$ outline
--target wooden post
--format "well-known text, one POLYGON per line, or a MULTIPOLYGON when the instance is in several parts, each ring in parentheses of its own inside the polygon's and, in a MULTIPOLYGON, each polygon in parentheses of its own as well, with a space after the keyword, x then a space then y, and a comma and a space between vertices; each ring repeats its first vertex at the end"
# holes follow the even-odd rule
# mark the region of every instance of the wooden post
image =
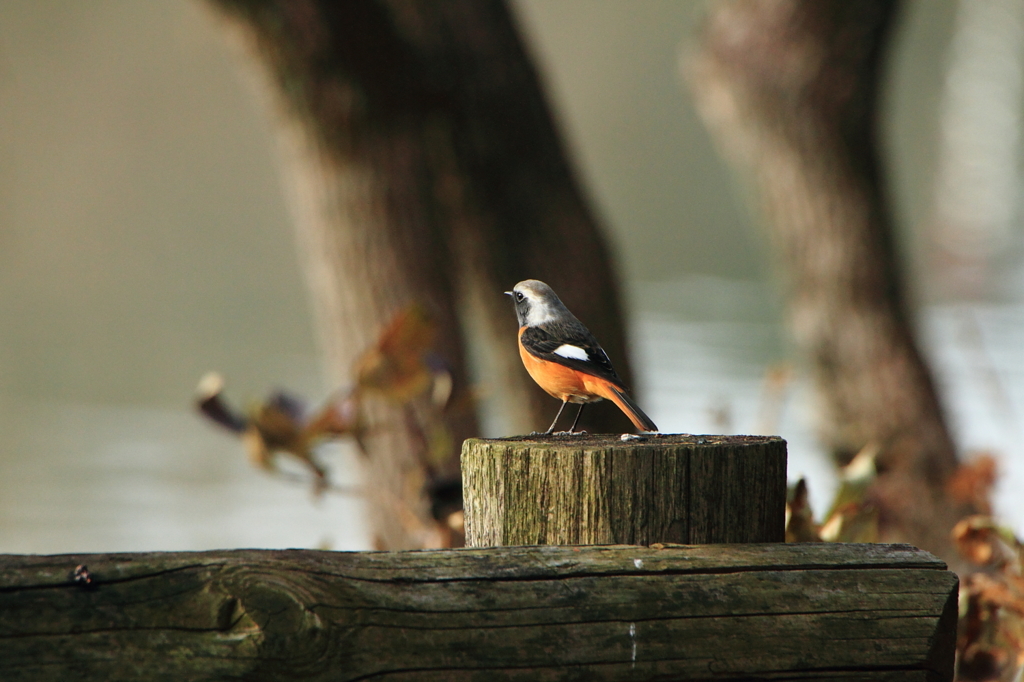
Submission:
POLYGON ((657 434, 623 442, 618 435, 546 436, 466 440, 462 453, 463 489, 468 547, 525 545, 678 543, 682 544, 783 542, 786 487, 786 442, 780 438, 755 436, 698 436, 657 434))
POLYGON ((933 556, 905 545, 775 544, 680 547, 531 547, 399 552, 260 551, 0 557, 0 678, 5 682, 217 681, 230 680, 290 681, 467 682, 474 680, 588 680, 599 682, 664 680, 951 681, 957 610, 957 579, 933 556), (88 564, 88 581, 72 578, 80 564, 88 564))
MULTIPOLYGON (((0 555, 0 678, 3 682, 146 680, 389 680, 412 682, 587 679, 602 682, 692 679, 952 682, 957 616, 957 577, 933 556, 907 545, 753 544, 558 547, 538 546, 408 552, 234 551, 45 556, 0 555)), ((781 539, 786 444, 779 438, 652 436, 642 442, 621 443, 604 436, 469 442, 466 446, 468 519, 503 542, 519 541, 516 532, 529 532, 544 541, 578 536, 597 543, 622 534, 632 542, 655 542, 679 533, 708 542, 742 539, 758 533, 781 539)))

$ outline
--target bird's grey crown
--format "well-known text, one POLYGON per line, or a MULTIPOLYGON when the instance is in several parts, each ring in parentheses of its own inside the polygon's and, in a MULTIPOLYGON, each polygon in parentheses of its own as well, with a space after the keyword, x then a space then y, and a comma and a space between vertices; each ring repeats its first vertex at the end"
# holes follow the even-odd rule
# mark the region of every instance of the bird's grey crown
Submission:
POLYGON ((520 327, 527 326, 538 326, 552 322, 574 320, 575 318, 562 302, 550 286, 540 280, 529 279, 517 283, 511 293, 515 302, 517 316, 520 327))

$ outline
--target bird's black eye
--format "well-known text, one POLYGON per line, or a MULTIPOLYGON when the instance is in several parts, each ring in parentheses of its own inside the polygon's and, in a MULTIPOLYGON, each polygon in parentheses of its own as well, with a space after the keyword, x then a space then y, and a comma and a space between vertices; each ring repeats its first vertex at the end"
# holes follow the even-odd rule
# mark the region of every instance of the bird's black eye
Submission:
POLYGON ((518 303, 523 301, 525 297, 523 293, 519 291, 515 292, 515 299, 518 303))

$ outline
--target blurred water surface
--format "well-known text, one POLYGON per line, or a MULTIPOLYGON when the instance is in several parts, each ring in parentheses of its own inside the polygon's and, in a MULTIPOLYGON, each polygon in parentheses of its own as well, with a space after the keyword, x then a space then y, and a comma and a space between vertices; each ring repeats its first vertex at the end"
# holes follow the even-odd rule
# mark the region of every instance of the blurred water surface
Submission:
MULTIPOLYGON (((299 469, 289 469, 289 479, 273 477, 248 465, 239 442, 202 422, 184 403, 178 410, 5 400, 0 405, 0 428, 7 450, 0 462, 0 552, 48 553, 102 551, 187 550, 240 547, 328 547, 336 549, 366 549, 370 546, 358 498, 331 494, 314 501, 299 469)), ((753 283, 697 277, 680 281, 637 286, 637 299, 648 302, 637 318, 634 333, 643 404, 664 431, 695 433, 750 433, 768 429, 789 441, 789 477, 808 476, 814 507, 821 513, 829 502, 837 479, 813 438, 813 395, 798 367, 789 379, 766 389, 766 373, 785 365, 786 347, 769 289, 753 283)), ((1024 530, 1024 460, 1018 451, 1024 403, 1024 306, 1018 305, 932 307, 922 312, 924 334, 954 429, 965 451, 991 451, 1001 458, 1002 473, 996 498, 997 511, 1019 531, 1024 530)), ((341 445, 322 453, 336 483, 358 486, 358 468, 352 449, 341 445)))
MULTIPOLYGON (((0 460, 0 553, 41 553, 182 550, 246 547, 366 548, 361 503, 351 497, 328 495, 315 501, 304 484, 269 476, 248 466, 238 441, 214 432, 185 408, 178 410, 36 402, 13 405, 8 400, 0 414, 0 430, 7 439, 8 452, 0 460)), ((324 457, 341 482, 347 482, 355 470, 348 452, 334 447, 324 457)), ((301 470, 290 471, 299 480, 301 470)))
MULTIPOLYGON (((640 317, 635 342, 654 420, 666 431, 768 433, 783 435, 788 441, 790 479, 807 476, 813 505, 819 515, 826 510, 837 484, 836 473, 814 437, 815 396, 801 367, 788 367, 784 332, 775 315, 779 308, 770 288, 758 283, 694 277, 682 281, 637 287, 645 301, 661 302, 659 310, 649 310, 640 317), (788 368, 792 378, 780 386, 768 378, 773 369, 788 368)), ((931 365, 951 428, 965 460, 984 452, 996 456, 1001 474, 994 494, 995 512, 1020 532, 1024 527, 1024 374, 1024 305, 1017 303, 928 305, 919 312, 918 326, 924 352, 931 365)))
MULTIPOLYGON (((358 499, 331 495, 315 502, 304 483, 272 477, 247 465, 239 442, 198 419, 191 411, 191 391, 202 372, 216 368, 227 376, 229 398, 240 405, 280 386, 316 401, 336 387, 322 385, 309 313, 280 180, 273 138, 274 118, 205 2, 194 0, 3 1, 0 5, 0 399, 0 552, 177 550, 240 547, 370 547, 358 499)), ((695 113, 678 67, 703 15, 703 2, 594 0, 515 0, 514 5, 580 176, 604 225, 628 286, 640 401, 666 432, 778 432, 790 442, 790 476, 808 475, 813 506, 820 511, 830 502, 835 477, 812 437, 814 400, 800 367, 791 366, 763 237, 695 113)), ((1024 532, 1024 436, 1024 275, 1018 219, 1000 258, 1018 269, 998 273, 992 286, 1011 302, 930 307, 921 312, 920 329, 963 451, 990 450, 1002 458, 997 510, 1024 532)), ((909 2, 894 54, 884 119, 901 241, 914 268, 937 271, 920 254, 929 234, 944 53, 958 7, 952 0, 909 2)), ((354 454, 343 446, 323 455, 337 482, 358 483, 354 454)))

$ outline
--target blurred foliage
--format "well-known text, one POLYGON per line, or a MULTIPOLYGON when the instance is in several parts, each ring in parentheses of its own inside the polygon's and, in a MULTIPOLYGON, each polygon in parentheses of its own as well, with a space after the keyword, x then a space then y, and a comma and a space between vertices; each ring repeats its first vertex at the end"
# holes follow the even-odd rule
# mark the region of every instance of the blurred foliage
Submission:
POLYGON ((352 395, 330 399, 318 412, 310 414, 304 401, 298 397, 283 391, 274 391, 266 399, 251 406, 246 415, 229 406, 224 397, 224 379, 220 374, 211 372, 204 376, 198 385, 196 403, 200 412, 214 422, 239 436, 252 464, 266 471, 279 472, 276 455, 280 453, 287 454, 304 465, 313 474, 313 491, 316 496, 331 488, 326 469, 316 460, 314 448, 325 440, 350 435, 358 441, 363 429, 356 401, 352 395))
POLYGON ((426 529, 405 499, 392 499, 398 518, 413 532, 440 537, 439 545, 461 544, 457 537, 462 533, 461 482, 437 475, 437 466, 452 449, 452 437, 441 415, 448 406, 452 388, 451 375, 442 359, 433 350, 436 325, 422 305, 413 303, 398 312, 381 332, 375 342, 361 354, 353 365, 354 386, 331 396, 318 410, 311 411, 303 399, 280 389, 252 405, 244 414, 229 405, 224 395, 225 380, 213 371, 202 378, 197 389, 196 406, 202 415, 241 438, 250 462, 259 468, 283 476, 288 476, 279 466, 278 455, 285 455, 305 466, 312 475, 312 489, 315 497, 329 491, 358 495, 361 491, 332 484, 327 470, 317 458, 316 448, 327 440, 350 439, 366 457, 365 439, 390 427, 374 418, 370 404, 377 399, 402 411, 402 425, 412 433, 423 474, 408 478, 415 489, 407 492, 409 501, 426 496, 437 528, 426 529))
POLYGON ((1024 671, 1024 546, 1011 530, 998 524, 990 515, 976 515, 963 520, 953 529, 953 538, 960 553, 979 569, 961 578, 959 606, 959 625, 957 645, 958 661, 957 680, 964 682, 1008 682, 1022 679, 1024 671))
POLYGON ((871 484, 877 476, 875 461, 878 451, 876 446, 869 444, 856 455, 847 466, 841 469, 840 483, 832 504, 822 523, 815 522, 808 500, 808 489, 805 479, 801 479, 789 489, 787 498, 786 519, 786 542, 877 542, 879 537, 878 510, 868 494, 871 484))
MULTIPOLYGON (((991 515, 990 493, 997 479, 996 460, 990 453, 983 453, 960 467, 947 483, 947 493, 952 501, 969 502, 984 513, 962 519, 952 530, 952 540, 957 550, 975 570, 961 576, 960 583, 956 681, 961 682, 1019 682, 1024 679, 1024 545, 1009 528, 1000 525, 991 515)), ((871 499, 871 485, 877 475, 874 459, 878 449, 869 444, 841 471, 841 481, 834 500, 822 523, 815 522, 809 503, 807 482, 802 478, 790 487, 787 499, 786 518, 786 542, 875 542, 878 538, 878 511, 871 499)))

